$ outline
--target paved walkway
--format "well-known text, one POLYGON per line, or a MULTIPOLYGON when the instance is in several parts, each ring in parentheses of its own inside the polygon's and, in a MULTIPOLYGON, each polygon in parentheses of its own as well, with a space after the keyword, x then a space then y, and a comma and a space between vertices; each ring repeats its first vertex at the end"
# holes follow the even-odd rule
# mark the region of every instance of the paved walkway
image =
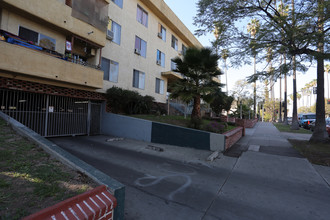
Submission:
POLYGON ((231 175, 219 194, 209 214, 223 217, 225 219, 329 219, 330 213, 330 189, 329 185, 330 175, 330 167, 312 165, 307 159, 303 158, 292 148, 285 135, 281 133, 270 123, 263 123, 259 122, 254 128, 246 130, 246 136, 239 141, 235 147, 240 150, 245 149, 243 150, 231 175))
POLYGON ((230 156, 238 157, 244 152, 248 150, 256 151, 261 152, 285 156, 298 157, 302 157, 299 152, 293 149, 291 145, 287 139, 287 137, 293 138, 293 136, 286 133, 285 137, 281 132, 280 133, 272 123, 262 122, 258 122, 254 128, 246 128, 246 135, 237 142, 225 155, 230 156))

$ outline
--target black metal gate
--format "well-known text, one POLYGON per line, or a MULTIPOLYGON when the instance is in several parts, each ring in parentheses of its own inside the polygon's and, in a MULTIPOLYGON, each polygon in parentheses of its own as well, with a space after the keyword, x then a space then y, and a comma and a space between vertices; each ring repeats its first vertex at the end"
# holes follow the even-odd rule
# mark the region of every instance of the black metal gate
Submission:
POLYGON ((92 105, 89 100, 67 97, 43 94, 23 92, 23 91, 0 89, 0 110, 11 117, 43 136, 48 137, 57 136, 80 135, 87 135, 91 131, 99 133, 98 125, 93 124, 94 128, 90 129, 88 125, 92 125, 93 120, 90 120, 94 117, 98 117, 98 121, 100 118, 100 111, 99 111, 91 116, 91 110, 94 109, 88 107, 92 105))

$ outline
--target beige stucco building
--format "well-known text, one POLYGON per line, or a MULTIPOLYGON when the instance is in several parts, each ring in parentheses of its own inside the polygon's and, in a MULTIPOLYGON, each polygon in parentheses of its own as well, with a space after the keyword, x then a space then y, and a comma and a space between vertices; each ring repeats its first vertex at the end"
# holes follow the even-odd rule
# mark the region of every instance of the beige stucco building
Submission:
POLYGON ((201 44, 162 0, 30 0, 0 0, 0 110, 20 120, 31 128, 44 136, 50 136, 74 134, 89 134, 98 133, 100 104, 105 101, 104 93, 108 88, 115 86, 136 91, 143 95, 153 96, 157 102, 166 103, 166 97, 168 85, 173 79, 180 78, 180 74, 172 71, 175 67, 171 61, 174 57, 181 56, 188 47, 201 47, 201 44), (71 127, 64 132, 61 127, 65 128, 71 127), (53 129, 52 124, 56 124, 57 128, 53 129), (32 123, 37 119, 39 123, 32 123))
POLYGON ((172 77, 179 77, 179 74, 171 72, 171 59, 182 55, 185 48, 194 46, 197 47, 203 47, 194 36, 165 3, 163 0, 121 0, 111 2, 109 6, 109 14, 110 24, 108 28, 115 35, 112 39, 108 37, 102 52, 103 59, 109 59, 114 71, 109 70, 116 77, 105 77, 102 92, 110 87, 115 86, 136 91, 143 95, 150 95, 154 97, 157 102, 165 103, 168 80, 172 77), (143 41, 141 49, 136 41, 140 41, 140 39, 143 41), (137 81, 134 86, 134 78, 137 81), (139 80, 136 79, 139 73, 139 80))

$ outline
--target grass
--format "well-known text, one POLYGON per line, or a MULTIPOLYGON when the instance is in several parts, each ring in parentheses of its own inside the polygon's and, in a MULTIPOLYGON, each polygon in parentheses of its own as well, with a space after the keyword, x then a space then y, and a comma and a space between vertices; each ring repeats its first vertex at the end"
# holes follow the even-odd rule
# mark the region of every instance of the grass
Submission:
POLYGON ((303 155, 312 163, 320 165, 329 166, 330 166, 330 143, 310 143, 309 141, 293 140, 289 139, 289 141, 293 146, 296 149, 303 155))
MULTIPOLYGON (((177 116, 167 115, 163 116, 163 115, 158 116, 154 115, 131 115, 131 117, 133 117, 148 120, 156 122, 164 123, 178 126, 185 127, 189 128, 190 121, 190 117, 184 118, 184 116, 177 116)), ((200 131, 201 130, 205 130, 204 127, 213 121, 205 119, 202 119, 202 123, 200 131)), ((229 125, 227 126, 225 126, 224 132, 234 129, 237 126, 229 125)))
POLYGON ((276 128, 281 132, 287 132, 296 133, 307 134, 311 134, 313 133, 309 130, 301 128, 298 129, 300 130, 291 130, 290 125, 285 125, 281 123, 273 123, 276 128))
POLYGON ((19 219, 71 197, 92 189, 98 185, 86 176, 70 169, 54 159, 48 154, 27 140, 15 133, 11 128, 6 125, 6 122, 0 119, 0 219, 19 219))

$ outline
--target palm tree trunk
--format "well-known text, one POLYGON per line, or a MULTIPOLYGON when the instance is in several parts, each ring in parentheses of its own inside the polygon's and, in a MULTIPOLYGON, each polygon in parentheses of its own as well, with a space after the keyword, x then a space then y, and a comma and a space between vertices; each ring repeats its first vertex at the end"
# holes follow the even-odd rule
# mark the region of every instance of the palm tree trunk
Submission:
MULTIPOLYGON (((310 137, 310 141, 315 142, 322 142, 326 140, 328 136, 328 135, 325 128, 325 111, 324 88, 324 60, 325 59, 320 56, 319 56, 315 59, 317 59, 317 90, 316 113, 316 117, 315 128, 311 138, 310 137)), ((318 16, 318 20, 319 24, 318 31, 322 33, 324 28, 322 20, 324 19, 324 0, 318 0, 319 11, 318 16)), ((320 36, 318 40, 318 52, 324 53, 324 35, 323 37, 321 33, 320 36)))
POLYGON ((328 99, 330 99, 329 92, 329 75, 328 77, 329 73, 330 72, 326 71, 327 78, 327 82, 328 94, 328 99))
POLYGON ((201 96, 199 95, 198 95, 194 97, 193 109, 192 112, 191 119, 195 119, 200 120, 201 118, 200 104, 201 100, 201 96))
MULTIPOLYGON (((256 115, 256 79, 254 82, 254 94, 253 92, 254 96, 254 105, 253 109, 254 113, 254 118, 258 117, 256 115)), ((254 56, 254 76, 256 73, 256 56, 254 56)))
MULTIPOLYGON (((292 57, 293 73, 293 113, 291 129, 294 130, 299 130, 298 118, 297 111, 297 95, 296 78, 296 61, 295 56, 292 57)), ((291 0, 292 10, 292 27, 295 27, 295 19, 294 4, 294 0, 291 0)))

